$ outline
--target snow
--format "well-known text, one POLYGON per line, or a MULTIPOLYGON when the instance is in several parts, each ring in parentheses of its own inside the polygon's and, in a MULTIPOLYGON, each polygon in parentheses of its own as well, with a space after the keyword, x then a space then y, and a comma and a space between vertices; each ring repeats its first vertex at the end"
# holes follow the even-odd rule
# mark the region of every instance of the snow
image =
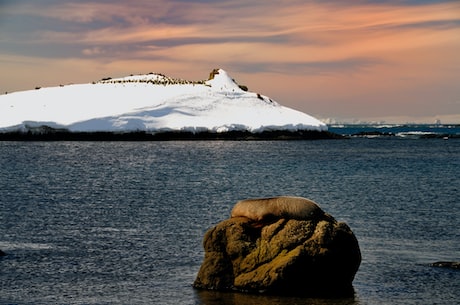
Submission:
POLYGON ((326 124, 307 114, 281 105, 266 96, 242 90, 226 71, 219 69, 212 79, 205 81, 192 82, 168 77, 160 74, 150 74, 103 80, 95 83, 44 88, 7 94, 0 96, 0 131, 24 130, 28 127, 45 125, 55 128, 65 128, 71 131, 112 131, 123 132, 143 130, 148 131, 204 131, 223 132, 235 130, 244 130, 254 132, 260 132, 270 130, 315 130, 322 131, 327 130, 326 124))

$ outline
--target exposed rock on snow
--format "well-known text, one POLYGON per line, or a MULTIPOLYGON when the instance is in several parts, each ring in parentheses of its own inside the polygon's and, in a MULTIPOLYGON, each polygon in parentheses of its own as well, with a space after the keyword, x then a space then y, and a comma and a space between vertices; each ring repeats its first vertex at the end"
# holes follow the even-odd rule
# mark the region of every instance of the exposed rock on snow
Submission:
POLYGON ((184 131, 189 132, 209 132, 220 133, 232 131, 241 131, 253 133, 268 131, 327 131, 327 125, 309 115, 281 105, 265 96, 247 91, 247 87, 238 85, 223 69, 216 69, 211 72, 211 79, 200 81, 189 81, 171 78, 161 74, 150 73, 145 75, 134 75, 121 78, 107 78, 93 83, 44 88, 7 94, 0 96, 0 132, 27 131, 43 126, 55 129, 64 129, 71 132, 131 132, 135 131, 156 132, 184 131))

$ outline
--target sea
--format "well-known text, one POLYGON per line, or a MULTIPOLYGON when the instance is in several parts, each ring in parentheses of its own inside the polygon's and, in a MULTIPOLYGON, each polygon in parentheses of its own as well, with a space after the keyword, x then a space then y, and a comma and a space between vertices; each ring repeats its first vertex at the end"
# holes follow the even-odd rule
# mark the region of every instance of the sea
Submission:
POLYGON ((153 142, 65 141, 0 141, 0 248, 6 255, 0 257, 0 304, 251 304, 319 304, 323 305, 400 304, 457 304, 460 299, 460 270, 430 266, 437 261, 460 261, 460 137, 460 126, 431 126, 331 126, 330 131, 352 136, 337 140, 265 141, 157 141, 153 142), (362 255, 362 262, 353 282, 354 296, 347 298, 311 298, 271 296, 197 290, 191 287, 204 257, 202 241, 206 231, 229 216, 233 205, 240 199, 288 195, 309 197, 339 221, 346 222, 357 237, 362 255), (428 133, 438 133, 440 137, 422 137, 428 133))

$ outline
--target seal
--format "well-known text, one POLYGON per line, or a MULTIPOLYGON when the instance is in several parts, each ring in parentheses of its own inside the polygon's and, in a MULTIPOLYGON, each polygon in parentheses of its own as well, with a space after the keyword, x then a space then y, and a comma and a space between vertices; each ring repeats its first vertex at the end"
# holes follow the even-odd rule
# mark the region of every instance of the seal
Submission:
POLYGON ((233 208, 231 212, 231 217, 245 217, 258 222, 264 222, 268 220, 284 218, 287 219, 308 220, 324 214, 321 208, 314 202, 308 199, 302 197, 284 196, 278 196, 280 197, 261 198, 249 199, 238 201, 233 208))

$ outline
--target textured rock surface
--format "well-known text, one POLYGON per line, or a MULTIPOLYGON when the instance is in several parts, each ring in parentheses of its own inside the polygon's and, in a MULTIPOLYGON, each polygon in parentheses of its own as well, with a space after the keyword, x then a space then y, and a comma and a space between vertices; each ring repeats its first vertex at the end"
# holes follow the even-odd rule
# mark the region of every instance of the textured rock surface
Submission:
POLYGON ((352 281, 361 261, 361 256, 357 240, 348 226, 344 223, 338 222, 331 216, 325 213, 321 213, 310 219, 271 219, 269 223, 263 223, 252 220, 246 217, 233 217, 218 224, 206 233, 204 239, 205 258, 194 284, 195 288, 278 294, 298 294, 310 296, 341 296, 353 294, 352 281))
POLYGON ((441 262, 436 262, 431 264, 431 266, 435 267, 439 267, 455 269, 460 269, 460 262, 453 262, 439 261, 441 262))

